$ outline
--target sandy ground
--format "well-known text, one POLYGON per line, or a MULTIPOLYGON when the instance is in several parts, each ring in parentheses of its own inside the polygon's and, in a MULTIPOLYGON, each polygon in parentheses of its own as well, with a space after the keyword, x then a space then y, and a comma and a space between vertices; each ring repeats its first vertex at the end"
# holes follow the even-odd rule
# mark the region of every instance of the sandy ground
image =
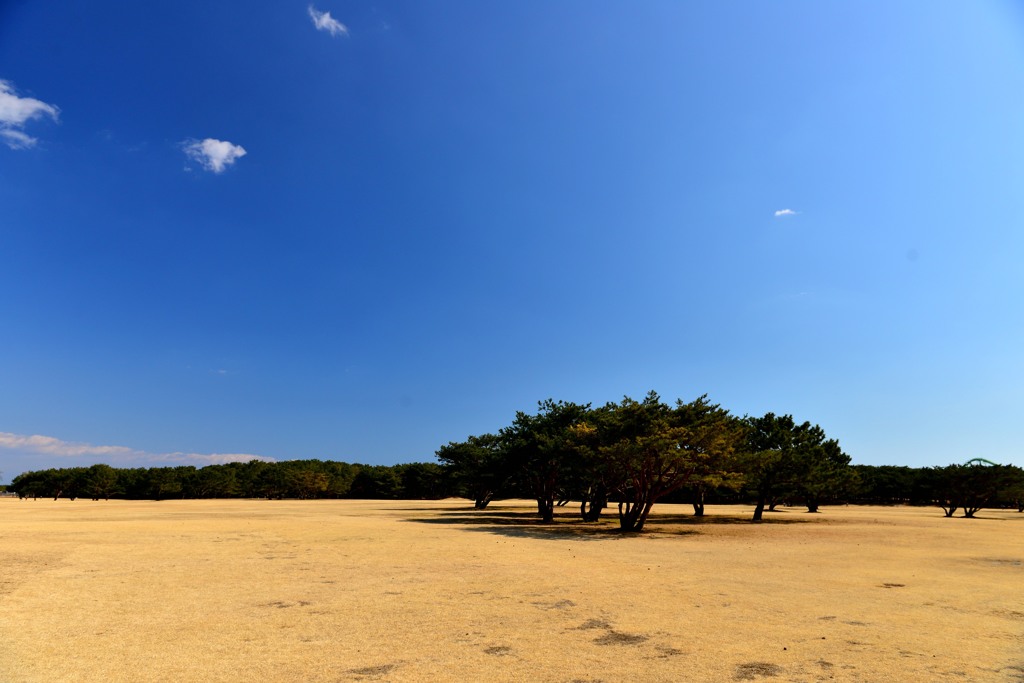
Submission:
POLYGON ((645 534, 626 538, 614 532, 614 522, 585 526, 565 509, 552 526, 537 525, 527 502, 498 502, 481 514, 462 501, 219 501, 109 502, 0 499, 0 680, 6 683, 45 681, 555 681, 1024 681, 1024 513, 983 510, 981 520, 944 519, 938 509, 832 507, 812 516, 794 508, 769 515, 767 524, 747 524, 748 508, 712 507, 701 524, 682 506, 658 506, 645 534))

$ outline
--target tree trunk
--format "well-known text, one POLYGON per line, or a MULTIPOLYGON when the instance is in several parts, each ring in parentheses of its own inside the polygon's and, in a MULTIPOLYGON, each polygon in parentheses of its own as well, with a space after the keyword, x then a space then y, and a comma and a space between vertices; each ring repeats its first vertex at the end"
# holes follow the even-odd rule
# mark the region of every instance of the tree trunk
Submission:
POLYGON ((554 500, 550 498, 537 498, 538 508, 538 513, 541 517, 544 523, 549 523, 553 521, 554 511, 554 500))
POLYGON ((494 495, 492 491, 487 491, 483 492, 479 492, 476 497, 474 504, 475 509, 480 510, 485 509, 491 501, 494 495))
POLYGON ((762 496, 758 498, 753 515, 752 521, 761 521, 763 514, 765 506, 765 498, 762 496))
POLYGON ((643 500, 631 502, 619 502, 619 511, 620 531, 627 532, 640 532, 643 528, 649 513, 653 505, 653 501, 643 500))
POLYGON ((607 494, 600 492, 595 492, 591 491, 582 501, 580 511, 581 517, 584 522, 598 522, 603 509, 607 506, 607 494))
POLYGON ((810 500, 806 502, 806 504, 809 513, 815 513, 819 512, 819 503, 814 500, 810 500))
POLYGON ((636 526, 641 510, 640 506, 636 503, 625 501, 620 501, 618 505, 620 530, 624 532, 631 532, 637 530, 636 526))
POLYGON ((694 509, 694 515, 698 517, 703 517, 705 512, 704 495, 704 491, 699 488, 695 493, 694 500, 692 504, 694 509))

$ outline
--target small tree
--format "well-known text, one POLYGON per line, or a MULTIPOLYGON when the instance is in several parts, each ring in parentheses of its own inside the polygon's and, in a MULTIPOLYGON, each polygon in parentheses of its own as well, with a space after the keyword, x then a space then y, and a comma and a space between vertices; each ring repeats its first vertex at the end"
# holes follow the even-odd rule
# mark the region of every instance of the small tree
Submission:
POLYGON ((512 474, 509 460, 500 438, 492 433, 479 436, 470 436, 465 442, 450 442, 436 451, 436 457, 449 471, 464 495, 474 500, 474 508, 485 509, 499 491, 504 488, 512 474))

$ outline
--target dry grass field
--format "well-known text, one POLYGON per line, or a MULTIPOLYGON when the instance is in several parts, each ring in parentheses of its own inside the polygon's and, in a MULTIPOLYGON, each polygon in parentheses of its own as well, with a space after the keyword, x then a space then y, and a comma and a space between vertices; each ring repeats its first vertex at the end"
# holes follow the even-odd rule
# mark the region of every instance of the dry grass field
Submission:
POLYGON ((0 499, 0 682, 48 681, 638 681, 1024 681, 1024 513, 985 510, 977 520, 944 519, 938 509, 830 508, 815 516, 794 508, 771 514, 760 526, 745 522, 750 508, 710 507, 704 522, 692 519, 685 506, 658 506, 645 534, 624 537, 614 532, 614 521, 586 526, 565 509, 551 526, 537 525, 526 502, 499 502, 478 513, 461 501, 219 501, 109 502, 0 499))

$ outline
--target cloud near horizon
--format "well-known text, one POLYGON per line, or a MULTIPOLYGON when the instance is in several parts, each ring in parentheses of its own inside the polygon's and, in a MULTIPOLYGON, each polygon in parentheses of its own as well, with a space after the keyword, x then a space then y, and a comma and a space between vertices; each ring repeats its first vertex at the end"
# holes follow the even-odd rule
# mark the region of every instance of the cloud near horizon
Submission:
POLYGON ((317 30, 328 32, 331 36, 348 36, 348 28, 343 24, 332 17, 328 11, 318 11, 312 4, 308 6, 308 12, 317 30))
POLYGON ((43 435, 23 435, 4 432, 0 432, 0 450, 10 450, 25 453, 67 458, 91 457, 104 459, 121 464, 132 463, 140 464, 161 462, 168 463, 191 464, 199 466, 256 460, 267 462, 276 462, 275 458, 253 454, 233 453, 220 453, 206 454, 179 452, 167 453, 153 453, 121 446, 106 446, 77 442, 71 442, 43 435))
POLYGON ((223 172, 227 167, 235 163, 237 159, 246 155, 247 151, 241 146, 232 143, 211 138, 200 140, 187 140, 183 143, 183 149, 188 157, 200 164, 203 168, 216 174, 223 172))
POLYGON ((38 140, 24 132, 23 127, 30 120, 48 116, 56 122, 59 118, 59 108, 54 105, 29 97, 19 97, 10 81, 0 79, 0 136, 6 145, 12 149, 26 149, 35 146, 38 140))
POLYGON ((799 212, 787 208, 785 209, 775 211, 774 214, 775 217, 785 217, 797 215, 799 212))

